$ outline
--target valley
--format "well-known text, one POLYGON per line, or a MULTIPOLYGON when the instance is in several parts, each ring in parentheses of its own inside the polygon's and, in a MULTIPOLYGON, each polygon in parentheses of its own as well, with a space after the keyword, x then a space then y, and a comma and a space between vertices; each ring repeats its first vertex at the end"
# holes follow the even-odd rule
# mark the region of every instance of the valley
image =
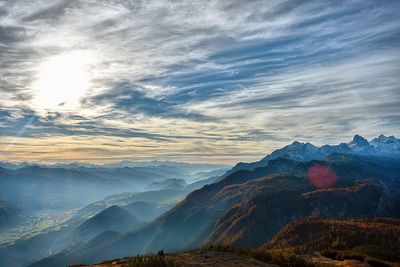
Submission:
MULTIPOLYGON (((219 248, 220 252, 245 254, 252 259, 259 249, 271 259, 266 264, 274 264, 278 259, 285 260, 286 254, 272 254, 274 250, 295 255, 308 255, 315 261, 322 260, 317 254, 326 250, 345 251, 364 246, 387 249, 388 253, 378 256, 369 250, 362 250, 366 257, 391 262, 399 261, 394 255, 400 251, 399 242, 398 219, 378 219, 380 218, 400 218, 399 194, 400 180, 399 140, 390 143, 393 148, 387 156, 374 154, 380 146, 377 141, 355 142, 361 138, 356 136, 342 153, 345 145, 318 148, 308 144, 294 143, 274 152, 265 160, 244 165, 240 164, 218 177, 212 177, 191 183, 180 178, 160 178, 155 182, 152 178, 148 182, 147 191, 118 193, 76 209, 30 221, 28 225, 5 232, 2 236, 4 241, 0 249, 0 265, 12 263, 16 266, 62 266, 80 263, 94 263, 113 258, 122 258, 138 254, 151 254, 162 250, 169 254, 182 251, 194 251, 200 248, 219 248), (354 237, 361 231, 372 235, 366 239, 356 237, 354 243, 339 241, 348 236, 354 237), (385 235, 385 242, 394 237, 393 243, 374 243, 385 235), (22 249, 35 246, 29 253, 20 254, 22 249), (322 157, 318 151, 322 149, 332 152, 322 157), (395 232, 378 232, 389 228, 395 232), (346 232, 339 234, 344 224, 346 232), (321 237, 314 240, 314 235, 321 237)), ((192 252, 195 254, 174 254, 177 260, 186 258, 200 259, 203 252, 192 252)), ((342 263, 346 258, 337 257, 330 260, 342 263)))

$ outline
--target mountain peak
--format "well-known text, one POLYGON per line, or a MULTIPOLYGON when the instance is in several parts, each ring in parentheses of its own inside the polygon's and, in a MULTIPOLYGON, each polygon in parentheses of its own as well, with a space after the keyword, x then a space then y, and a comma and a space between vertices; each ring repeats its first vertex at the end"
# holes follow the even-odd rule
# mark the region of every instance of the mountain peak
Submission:
POLYGON ((397 141, 398 140, 395 136, 391 135, 392 136, 386 136, 382 134, 381 133, 378 137, 373 139, 372 142, 387 143, 393 143, 397 141))
POLYGON ((296 146, 304 144, 299 142, 300 141, 295 141, 291 144, 293 145, 297 145, 296 146))
POLYGON ((369 146, 369 142, 363 137, 357 134, 355 134, 352 141, 348 144, 352 145, 361 146, 359 147, 364 146, 369 146))
POLYGON ((78 240, 83 240, 87 241, 102 233, 103 232, 107 231, 124 232, 132 229, 140 224, 140 220, 134 216, 126 210, 116 205, 113 205, 101 211, 84 222, 74 231, 73 236, 78 240))
POLYGON ((353 141, 366 140, 365 138, 358 134, 355 134, 353 138, 353 141))

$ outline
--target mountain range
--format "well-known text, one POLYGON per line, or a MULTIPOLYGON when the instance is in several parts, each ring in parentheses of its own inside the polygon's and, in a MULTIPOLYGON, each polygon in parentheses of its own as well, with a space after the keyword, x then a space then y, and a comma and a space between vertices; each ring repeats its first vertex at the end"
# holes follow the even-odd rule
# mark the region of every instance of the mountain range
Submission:
POLYGON ((393 136, 389 136, 381 135, 369 141, 360 135, 356 134, 350 142, 345 143, 341 143, 337 145, 325 145, 318 147, 308 142, 304 143, 294 141, 293 143, 275 151, 258 161, 250 163, 243 163, 241 162, 236 165, 226 173, 229 174, 239 170, 252 170, 258 167, 265 166, 268 161, 279 157, 302 162, 321 159, 333 153, 339 153, 361 155, 368 155, 388 157, 400 157, 400 139, 393 136))
POLYGON ((19 224, 20 222, 24 220, 24 216, 20 209, 10 204, 0 200, 0 232, 5 231, 14 226, 19 224))
POLYGON ((392 136, 388 137, 382 135, 369 141, 356 134, 351 142, 332 146, 328 145, 317 147, 309 143, 295 142, 270 154, 259 161, 246 164, 240 163, 218 179, 214 178, 200 189, 193 191, 173 208, 151 222, 136 230, 121 233, 107 231, 94 238, 103 240, 102 246, 90 241, 78 248, 68 248, 32 264, 32 266, 59 266, 76 263, 92 263, 107 259, 139 254, 145 254, 165 250, 170 252, 188 250, 215 244, 234 247, 249 247, 256 248, 268 243, 286 225, 310 216, 333 220, 341 220, 389 217, 400 217, 400 168, 399 139, 392 136))
POLYGON ((106 166, 84 166, 76 164, 41 165, 24 163, 18 164, 3 164, 0 168, 0 196, 2 201, 13 204, 25 212, 27 216, 32 216, 65 211, 86 205, 111 195, 129 191, 140 192, 159 189, 168 186, 172 187, 178 183, 183 187, 199 180, 197 172, 201 178, 205 172, 220 171, 216 173, 223 173, 227 169, 219 169, 225 165, 172 163, 158 162, 153 162, 148 166, 143 165, 134 167, 114 165, 106 166))
POLYGON ((85 246, 98 245, 97 241, 110 236, 117 236, 120 234, 117 230, 122 231, 143 225, 144 221, 149 221, 159 216, 166 211, 170 209, 178 202, 187 195, 189 191, 180 189, 174 190, 170 189, 166 190, 150 191, 134 193, 122 193, 110 196, 85 206, 80 209, 72 211, 70 215, 63 219, 56 220, 43 226, 39 225, 26 233, 23 233, 18 229, 4 233, 6 238, 16 231, 15 235, 19 237, 0 244, 0 266, 26 266, 31 263, 49 255, 63 250, 69 247, 76 249, 80 246, 85 246), (87 236, 95 235, 100 232, 100 234, 87 242, 87 236), (123 219, 122 225, 114 220, 123 219), (129 222, 132 217, 134 217, 133 221, 129 222))
POLYGON ((110 231, 119 232, 126 232, 132 230, 136 228, 140 225, 141 221, 125 209, 114 205, 103 210, 94 216, 87 220, 76 228, 72 234, 72 238, 75 240, 83 241, 87 242, 98 235, 104 232, 110 231))

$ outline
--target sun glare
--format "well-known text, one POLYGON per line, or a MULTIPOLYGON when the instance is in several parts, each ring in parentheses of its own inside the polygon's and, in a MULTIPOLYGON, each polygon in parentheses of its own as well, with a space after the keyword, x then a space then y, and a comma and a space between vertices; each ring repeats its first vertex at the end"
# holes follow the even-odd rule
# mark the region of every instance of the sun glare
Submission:
POLYGON ((57 111, 66 110, 73 110, 78 109, 80 105, 80 101, 85 95, 90 83, 89 71, 88 68, 92 61, 92 58, 90 54, 85 52, 72 52, 51 57, 38 66, 36 80, 33 85, 34 95, 34 105, 40 110, 53 110, 57 111))

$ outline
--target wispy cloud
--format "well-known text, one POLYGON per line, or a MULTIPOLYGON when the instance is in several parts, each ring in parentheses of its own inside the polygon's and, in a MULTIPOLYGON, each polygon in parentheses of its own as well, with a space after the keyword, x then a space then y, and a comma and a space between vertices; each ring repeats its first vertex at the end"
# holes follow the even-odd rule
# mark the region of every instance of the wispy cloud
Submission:
POLYGON ((26 121, 34 115, 37 119, 24 130, 25 146, 17 142, 5 154, 4 159, 24 160, 34 156, 37 160, 74 158, 105 160, 135 157, 173 158, 192 160, 210 160, 210 155, 220 161, 252 160, 293 139, 312 141, 320 143, 342 141, 357 132, 370 137, 379 133, 399 134, 400 100, 399 92, 400 54, 400 3, 396 1, 249 1, 230 0, 194 1, 120 1, 83 0, 37 1, 0 1, 0 117, 0 139, 3 145, 16 137, 26 121), (37 78, 37 67, 48 58, 73 51, 87 51, 93 58, 88 67, 90 87, 81 98, 81 107, 76 110, 37 111, 35 105, 35 91, 31 88, 37 78), (42 147, 43 155, 33 154, 43 142, 54 143, 54 148, 42 147), (83 141, 71 142, 71 138, 93 139, 89 148, 83 141), (120 139, 129 145, 113 151, 120 139))

